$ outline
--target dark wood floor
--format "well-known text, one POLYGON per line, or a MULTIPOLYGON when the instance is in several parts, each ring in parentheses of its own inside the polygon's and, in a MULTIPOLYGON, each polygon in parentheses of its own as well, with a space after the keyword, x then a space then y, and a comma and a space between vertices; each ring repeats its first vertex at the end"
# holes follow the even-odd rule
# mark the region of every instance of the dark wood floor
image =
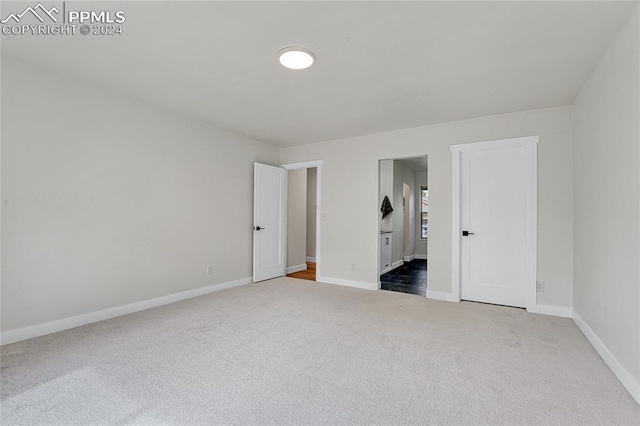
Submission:
POLYGON ((427 261, 417 259, 410 262, 406 262, 401 266, 385 274, 380 277, 382 290, 396 291, 400 292, 425 296, 427 285, 427 261))
POLYGON ((314 281, 316 280, 316 262, 307 262, 307 269, 303 271, 295 272, 296 273, 287 274, 287 277, 290 277, 302 279, 314 281))

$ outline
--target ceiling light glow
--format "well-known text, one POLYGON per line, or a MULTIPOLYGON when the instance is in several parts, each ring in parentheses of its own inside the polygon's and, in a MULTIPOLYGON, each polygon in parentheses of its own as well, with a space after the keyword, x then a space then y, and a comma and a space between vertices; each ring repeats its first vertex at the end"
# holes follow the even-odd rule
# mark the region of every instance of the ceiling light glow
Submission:
POLYGON ((297 70, 305 69, 311 66, 315 60, 315 56, 310 50, 300 47, 287 47, 280 50, 277 54, 280 64, 287 68, 297 70))

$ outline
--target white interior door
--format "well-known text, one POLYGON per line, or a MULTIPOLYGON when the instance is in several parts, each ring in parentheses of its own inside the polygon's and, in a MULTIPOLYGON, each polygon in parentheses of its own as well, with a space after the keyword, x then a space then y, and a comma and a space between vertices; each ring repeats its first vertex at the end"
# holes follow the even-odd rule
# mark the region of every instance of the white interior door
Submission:
POLYGON ((490 149, 460 152, 460 263, 461 299, 519 307, 527 307, 531 286, 535 298, 536 242, 535 224, 536 218, 535 169, 535 149, 533 164, 530 157, 532 152, 530 144, 507 143, 503 146, 492 144, 490 149))
POLYGON ((254 163, 254 213, 253 236, 253 283, 285 275, 286 263, 285 254, 286 192, 286 169, 258 163, 254 163))

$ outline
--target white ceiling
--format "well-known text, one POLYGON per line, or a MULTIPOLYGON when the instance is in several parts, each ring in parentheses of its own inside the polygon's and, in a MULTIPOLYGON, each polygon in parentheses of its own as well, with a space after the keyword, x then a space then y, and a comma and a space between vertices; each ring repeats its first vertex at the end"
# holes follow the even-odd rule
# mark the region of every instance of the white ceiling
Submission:
MULTIPOLYGON (((151 104, 157 105, 278 146, 289 146, 488 115, 571 104, 579 89, 632 9, 638 5, 634 2, 182 2, 123 2, 95 3, 67 2, 77 9, 126 11, 123 36, 24 37, 2 36, 3 54, 151 104), (277 63, 276 51, 291 44, 311 48, 317 59, 313 67, 304 71, 285 70, 277 63)), ((3 1, 3 15, 15 7, 3 1)))

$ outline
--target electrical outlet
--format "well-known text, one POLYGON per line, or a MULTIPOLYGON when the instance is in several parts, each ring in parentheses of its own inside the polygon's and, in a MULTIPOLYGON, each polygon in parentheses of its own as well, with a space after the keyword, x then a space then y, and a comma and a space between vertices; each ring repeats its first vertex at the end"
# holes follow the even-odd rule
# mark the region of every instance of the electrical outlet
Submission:
POLYGON ((544 285, 545 285, 544 281, 539 281, 541 282, 537 282, 537 291, 540 292, 544 292, 544 285))
POLYGON ((214 266, 211 265, 207 267, 207 275, 213 275, 214 273, 214 266))
POLYGON ((356 264, 351 264, 350 269, 351 271, 355 271, 356 270, 355 265, 356 264))

